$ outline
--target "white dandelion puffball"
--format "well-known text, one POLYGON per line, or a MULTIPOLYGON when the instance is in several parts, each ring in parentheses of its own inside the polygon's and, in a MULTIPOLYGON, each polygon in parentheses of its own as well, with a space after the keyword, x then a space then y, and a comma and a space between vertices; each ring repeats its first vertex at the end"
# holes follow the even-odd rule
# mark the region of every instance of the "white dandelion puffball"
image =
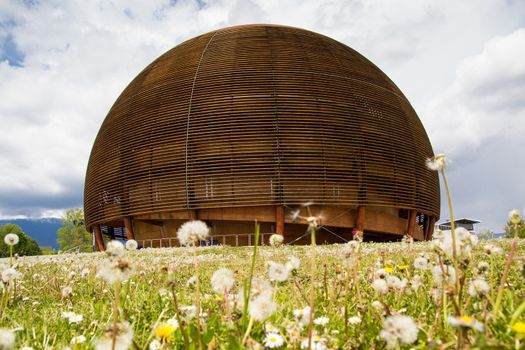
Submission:
POLYGON ((122 257, 125 253, 125 248, 123 244, 119 241, 115 240, 111 240, 113 241, 108 242, 106 249, 106 254, 110 256, 111 257, 116 257, 114 258, 122 257))
POLYGON ((290 272, 292 272, 298 270, 300 266, 300 260, 295 256, 290 256, 289 255, 288 260, 285 264, 285 265, 290 272))
POLYGON ((509 213, 509 220, 512 224, 517 225, 521 223, 521 218, 520 213, 516 208, 509 213))
POLYGON ((269 242, 271 246, 277 247, 282 245, 284 241, 284 239, 283 235, 277 234, 272 234, 269 239, 269 242))
POLYGON ((412 344, 417 340, 418 336, 418 329, 416 324, 412 318, 407 316, 390 316, 385 319, 383 324, 383 328, 380 333, 380 337, 385 340, 387 344, 387 348, 393 349, 398 347, 399 343, 406 344, 412 344))
POLYGON ((0 328, 0 349, 10 349, 14 346, 15 342, 16 339, 15 334, 12 330, 3 328, 0 328))
POLYGON ((429 268, 429 259, 425 256, 421 257, 419 257, 415 259, 413 264, 415 268, 415 269, 422 270, 428 270, 429 268))
POLYGON ((283 282, 287 280, 289 275, 289 270, 285 265, 278 263, 273 262, 269 262, 268 265, 268 272, 270 280, 281 282, 283 282))
POLYGON ((2 281, 6 284, 11 284, 14 280, 18 279, 21 275, 18 271, 13 268, 8 268, 3 271, 2 272, 1 277, 2 275, 2 281))
MULTIPOLYGON (((131 327, 128 322, 122 322, 117 324, 117 333, 115 345, 114 350, 127 350, 131 347, 133 339, 133 331, 131 327)), ((112 345, 113 341, 111 334, 113 332, 107 332, 110 334, 103 336, 96 341, 94 345, 96 350, 108 350, 113 349, 112 345)))
POLYGON ((85 343, 86 339, 87 338, 83 335, 78 335, 80 336, 76 336, 71 339, 70 344, 73 345, 85 343))
POLYGON ((250 316, 256 321, 264 321, 277 310, 277 305, 272 299, 272 293, 263 293, 251 301, 248 307, 250 316))
POLYGON ((478 278, 474 280, 469 284, 468 291, 469 295, 473 297, 479 297, 485 295, 487 295, 490 291, 490 287, 486 280, 482 278, 478 278))
POLYGON ((377 279, 373 281, 371 287, 376 291, 382 294, 384 294, 388 292, 388 286, 387 282, 383 279, 377 279))
POLYGON ((211 282, 214 292, 221 294, 225 292, 229 292, 235 283, 233 271, 229 269, 225 268, 221 268, 214 273, 211 278, 211 282))
POLYGON ((433 157, 426 160, 426 165, 428 169, 436 171, 440 171, 441 170, 445 167, 446 163, 446 158, 444 154, 438 154, 433 157))
POLYGON ((439 285, 442 285, 444 281, 446 285, 454 285, 456 282, 456 273, 455 268, 449 265, 443 265, 443 271, 440 266, 434 266, 432 269, 433 281, 439 285))
POLYGON ((203 221, 197 220, 185 222, 178 230, 177 233, 177 237, 181 245, 188 246, 193 244, 201 240, 206 240, 209 236, 209 229, 207 225, 203 221))
POLYGON ((453 256, 454 245, 456 246, 456 252, 457 256, 466 256, 470 254, 473 248, 478 245, 478 240, 477 236, 470 233, 469 231, 462 227, 455 228, 455 244, 454 244, 451 232, 445 232, 442 244, 442 249, 449 257, 453 256))
POLYGON ((11 246, 18 244, 19 240, 18 234, 10 233, 4 237, 4 241, 6 245, 11 246))
POLYGON ((126 241, 125 248, 129 251, 133 251, 137 249, 138 248, 138 244, 136 240, 132 239, 126 241))

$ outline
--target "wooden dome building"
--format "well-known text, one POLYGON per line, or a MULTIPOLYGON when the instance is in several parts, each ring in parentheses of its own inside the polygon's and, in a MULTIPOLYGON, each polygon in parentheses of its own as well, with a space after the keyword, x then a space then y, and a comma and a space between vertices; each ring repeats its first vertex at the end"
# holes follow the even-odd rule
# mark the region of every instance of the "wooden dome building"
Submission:
POLYGON ((133 238, 144 246, 177 246, 176 231, 184 221, 198 218, 210 225, 213 243, 244 245, 253 243, 253 221, 258 219, 265 241, 270 233, 284 233, 286 243, 309 243, 309 237, 304 235, 307 223, 291 214, 307 203, 313 215, 320 215, 319 242, 342 242, 351 238, 353 229, 364 231, 365 240, 394 240, 408 233, 420 241, 430 237, 440 210, 439 181, 436 173, 425 169, 425 159, 433 155, 432 147, 422 124, 406 97, 380 69, 356 51, 328 37, 302 29, 272 25, 248 25, 221 29, 191 39, 166 52, 143 70, 120 95, 103 122, 91 152, 85 183, 85 225, 96 234, 98 249, 103 249, 102 235, 133 238))

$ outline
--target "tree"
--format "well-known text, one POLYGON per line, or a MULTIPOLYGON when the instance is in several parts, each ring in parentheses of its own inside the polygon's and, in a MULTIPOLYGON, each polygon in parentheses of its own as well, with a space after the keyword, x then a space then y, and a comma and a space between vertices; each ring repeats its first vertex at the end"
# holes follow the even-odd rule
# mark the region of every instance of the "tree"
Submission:
POLYGON ((19 243, 13 246, 13 254, 17 254, 21 256, 40 255, 41 251, 36 241, 31 238, 24 233, 21 227, 15 224, 6 224, 0 227, 0 257, 9 257, 10 253, 9 246, 4 243, 4 238, 7 234, 12 233, 18 235, 19 239, 19 243))
MULTIPOLYGON (((513 238, 515 234, 515 226, 510 221, 507 221, 505 227, 506 237, 511 238, 513 238)), ((523 238, 525 238, 525 220, 521 220, 521 222, 518 226, 518 237, 523 238)))
POLYGON ((494 232, 488 229, 484 231, 483 231, 477 235, 480 240, 486 240, 494 238, 494 232))
POLYGON ((60 250, 64 251, 76 248, 83 252, 87 252, 91 251, 92 243, 92 235, 85 229, 83 208, 74 208, 67 211, 63 217, 61 218, 63 227, 57 230, 57 242, 60 246, 60 250))

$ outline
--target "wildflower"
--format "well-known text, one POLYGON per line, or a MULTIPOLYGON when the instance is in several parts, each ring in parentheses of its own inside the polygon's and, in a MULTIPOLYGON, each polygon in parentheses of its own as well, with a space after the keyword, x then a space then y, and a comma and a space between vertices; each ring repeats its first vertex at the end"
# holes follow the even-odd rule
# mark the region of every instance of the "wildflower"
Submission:
POLYGON ((441 285, 445 282, 445 284, 450 285, 454 285, 456 281, 456 273, 454 267, 448 265, 444 265, 443 268, 443 272, 440 267, 441 266, 434 266, 432 269, 433 279, 436 284, 441 285))
POLYGON ((490 264, 484 261, 480 261, 478 264, 477 269, 478 269, 478 273, 484 273, 490 269, 490 264))
MULTIPOLYGON (((311 349, 316 350, 324 350, 328 349, 326 345, 325 346, 326 339, 324 338, 319 337, 318 335, 313 335, 311 341, 311 349)), ((309 339, 307 338, 301 342, 301 349, 307 349, 309 346, 309 339)))
POLYGON ((398 268, 396 269, 400 270, 404 270, 409 268, 409 265, 400 265, 396 267, 398 268))
POLYGON ((124 246, 121 242, 116 240, 111 240, 113 241, 108 242, 106 249, 106 254, 113 258, 117 258, 121 257, 125 254, 125 250, 124 246))
POLYGON ((406 286, 408 284, 408 280, 405 278, 402 280, 395 276, 388 276, 386 280, 386 282, 388 286, 388 288, 398 291, 402 291, 406 286))
POLYGON ((178 229, 177 233, 177 237, 181 245, 188 246, 193 244, 201 240, 205 240, 209 235, 209 229, 206 224, 202 221, 198 220, 192 220, 194 221, 189 221, 185 223, 178 229))
POLYGON ((220 294, 221 293, 228 292, 233 286, 235 282, 233 272, 229 269, 225 268, 221 268, 215 272, 212 276, 211 281, 212 287, 215 292, 220 294))
POLYGON ((269 239, 269 242, 271 246, 277 247, 282 245, 284 241, 284 237, 282 235, 278 234, 272 234, 269 239))
POLYGON ((455 228, 455 232, 456 240, 454 244, 451 232, 445 232, 442 244, 442 250, 451 258, 453 254, 453 245, 457 246, 456 247, 456 251, 458 256, 464 256, 469 255, 472 250, 472 248, 476 246, 478 242, 477 236, 470 233, 469 231, 462 227, 455 228))
POLYGON ((157 336, 158 337, 163 341, 168 341, 177 328, 174 323, 170 322, 170 323, 165 322, 167 323, 162 323, 157 326, 154 331, 157 336))
POLYGON ((313 324, 324 326, 329 323, 329 318, 325 316, 323 316, 316 318, 313 322, 315 323, 313 324))
POLYGON ((149 344, 149 349, 152 350, 158 350, 162 349, 162 344, 159 340, 155 339, 149 344))
POLYGON ((359 242, 354 240, 353 240, 351 241, 350 241, 344 245, 342 251, 344 258, 348 259, 352 259, 357 252, 359 248, 359 242))
POLYGON ((379 310, 383 309, 383 307, 382 303, 376 300, 371 303, 371 305, 374 309, 379 310))
POLYGON ((126 241, 125 248, 129 251, 133 251, 137 249, 138 248, 138 244, 136 240, 132 239, 126 241))
POLYGON ((374 276, 377 279, 385 279, 388 275, 389 273, 385 270, 387 269, 379 269, 375 271, 374 276))
MULTIPOLYGON (((252 279, 252 283, 249 297, 251 301, 262 294, 272 294, 272 285, 267 281, 256 277, 252 279)), ((241 287, 240 292, 239 290, 238 296, 239 306, 243 309, 244 303, 244 287, 241 287)))
POLYGON ((516 208, 509 213, 509 220, 512 224, 517 225, 519 225, 521 222, 521 218, 520 213, 516 208))
POLYGON ((351 325, 356 325, 362 322, 362 319, 358 316, 353 316, 349 318, 348 321, 351 325))
POLYGON ((483 249, 485 254, 490 255, 499 255, 502 253, 502 249, 500 247, 490 244, 488 244, 483 247, 483 249))
POLYGON ((85 278, 88 274, 89 276, 90 270, 87 268, 85 268, 81 270, 80 276, 81 278, 85 278))
POLYGON ((488 283, 482 278, 478 278, 474 280, 469 284, 468 292, 470 296, 475 297, 479 297, 488 294, 490 290, 490 287, 488 283))
POLYGON ((310 313, 310 307, 308 306, 304 307, 306 308, 301 309, 297 309, 293 311, 294 316, 296 317, 300 325, 303 326, 309 323, 310 313))
POLYGON ((276 348, 280 347, 284 344, 284 340, 283 337, 276 333, 272 333, 267 334, 264 340, 264 343, 265 347, 272 348, 276 348))
POLYGON ((388 290, 388 286, 387 282, 383 279, 378 279, 374 280, 371 286, 374 290, 382 294, 385 294, 388 290))
POLYGON ((415 291, 417 291, 419 289, 421 282, 421 276, 417 275, 414 275, 411 282, 411 289, 415 291))
POLYGON ((4 283, 9 285, 13 283, 15 281, 14 280, 18 279, 21 275, 18 271, 13 268, 8 268, 3 271, 2 272, 2 280, 4 283))
POLYGON ((290 271, 294 271, 299 269, 300 265, 300 260, 295 256, 289 256, 288 259, 287 263, 285 264, 288 270, 290 271))
POLYGON ((195 286, 197 281, 197 276, 193 275, 195 276, 190 277, 186 283, 186 286, 191 287, 195 286))
POLYGON ((61 289, 61 294, 62 298, 65 298, 72 294, 72 287, 68 286, 66 286, 61 289))
POLYGON ((419 257, 414 260, 414 264, 415 269, 422 270, 428 270, 429 268, 429 259, 425 256, 421 256, 423 257, 419 257))
POLYGON ((436 171, 439 171, 445 168, 446 162, 445 155, 443 154, 438 154, 433 157, 426 160, 426 165, 428 169, 436 171))
POLYGON ((3 328, 0 328, 0 349, 9 349, 13 347, 15 343, 15 334, 12 330, 3 328))
POLYGON ((83 321, 83 315, 79 314, 76 314, 72 313, 74 314, 70 316, 69 319, 68 318, 70 324, 77 324, 83 321))
POLYGON ((191 319, 195 317, 197 313, 197 309, 195 305, 191 305, 187 306, 182 306, 179 308, 182 315, 188 319, 191 319))
POLYGON ((11 246, 18 244, 19 240, 19 238, 17 234, 12 233, 8 233, 4 238, 4 241, 6 245, 11 246))
POLYGON ((418 335, 418 329, 416 324, 412 318, 407 316, 389 316, 383 323, 383 328, 380 333, 380 337, 385 340, 387 344, 387 348, 391 349, 399 347, 399 343, 406 344, 410 344, 414 343, 417 339, 418 335))
POLYGON ((71 345, 81 344, 85 342, 86 341, 86 337, 84 335, 80 335, 72 338, 70 342, 71 345))
POLYGON ((517 333, 521 334, 525 334, 525 322, 524 322, 518 321, 520 322, 517 322, 510 328, 517 333))
POLYGON ((24 346, 19 350, 33 350, 33 348, 28 346, 24 346))
POLYGON ((268 272, 270 279, 271 280, 275 281, 282 282, 286 281, 288 279, 289 271, 286 267, 285 265, 273 262, 269 262, 268 267, 268 272))
POLYGON ((468 316, 461 316, 459 317, 449 317, 448 319, 448 323, 453 327, 457 327, 470 328, 474 329, 478 331, 483 331, 483 324, 472 317, 468 316))
POLYGON ((265 322, 264 328, 267 333, 279 333, 279 329, 272 324, 273 323, 268 322, 266 324, 265 322))
POLYGON ((388 273, 393 273, 393 269, 389 267, 385 267, 384 270, 385 271, 388 273))
MULTIPOLYGON (((115 343, 114 350, 126 350, 130 348, 132 344, 133 336, 133 331, 131 327, 128 322, 121 322, 117 324, 115 343)), ((103 336, 95 341, 95 350, 108 350, 113 349, 113 333, 114 333, 112 328, 108 328, 103 336)))
POLYGON ((127 259, 121 258, 115 261, 114 260, 105 262, 98 268, 97 277, 101 278, 107 281, 108 283, 113 284, 116 282, 120 282, 128 279, 132 272, 131 267, 127 259))
POLYGON ((271 293, 263 293, 258 296, 251 301, 249 305, 249 313, 252 318, 257 321, 263 321, 267 319, 270 315, 274 313, 277 307, 276 303, 273 302, 272 298, 271 293))

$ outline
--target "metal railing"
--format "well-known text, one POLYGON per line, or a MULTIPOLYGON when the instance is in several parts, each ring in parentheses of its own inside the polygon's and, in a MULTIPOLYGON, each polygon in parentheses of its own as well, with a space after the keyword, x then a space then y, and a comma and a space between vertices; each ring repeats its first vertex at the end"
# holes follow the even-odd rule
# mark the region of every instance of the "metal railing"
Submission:
MULTIPOLYGON (((206 241, 201 241, 201 246, 223 245, 242 246, 251 246, 255 241, 255 233, 244 233, 242 234, 235 234, 213 235, 206 241)), ((179 247, 180 245, 177 238, 171 237, 173 238, 157 238, 153 239, 137 240, 140 246, 144 248, 152 247, 156 248, 171 247, 179 247)), ((274 233, 260 233, 260 245, 268 244, 269 237, 274 233)))

